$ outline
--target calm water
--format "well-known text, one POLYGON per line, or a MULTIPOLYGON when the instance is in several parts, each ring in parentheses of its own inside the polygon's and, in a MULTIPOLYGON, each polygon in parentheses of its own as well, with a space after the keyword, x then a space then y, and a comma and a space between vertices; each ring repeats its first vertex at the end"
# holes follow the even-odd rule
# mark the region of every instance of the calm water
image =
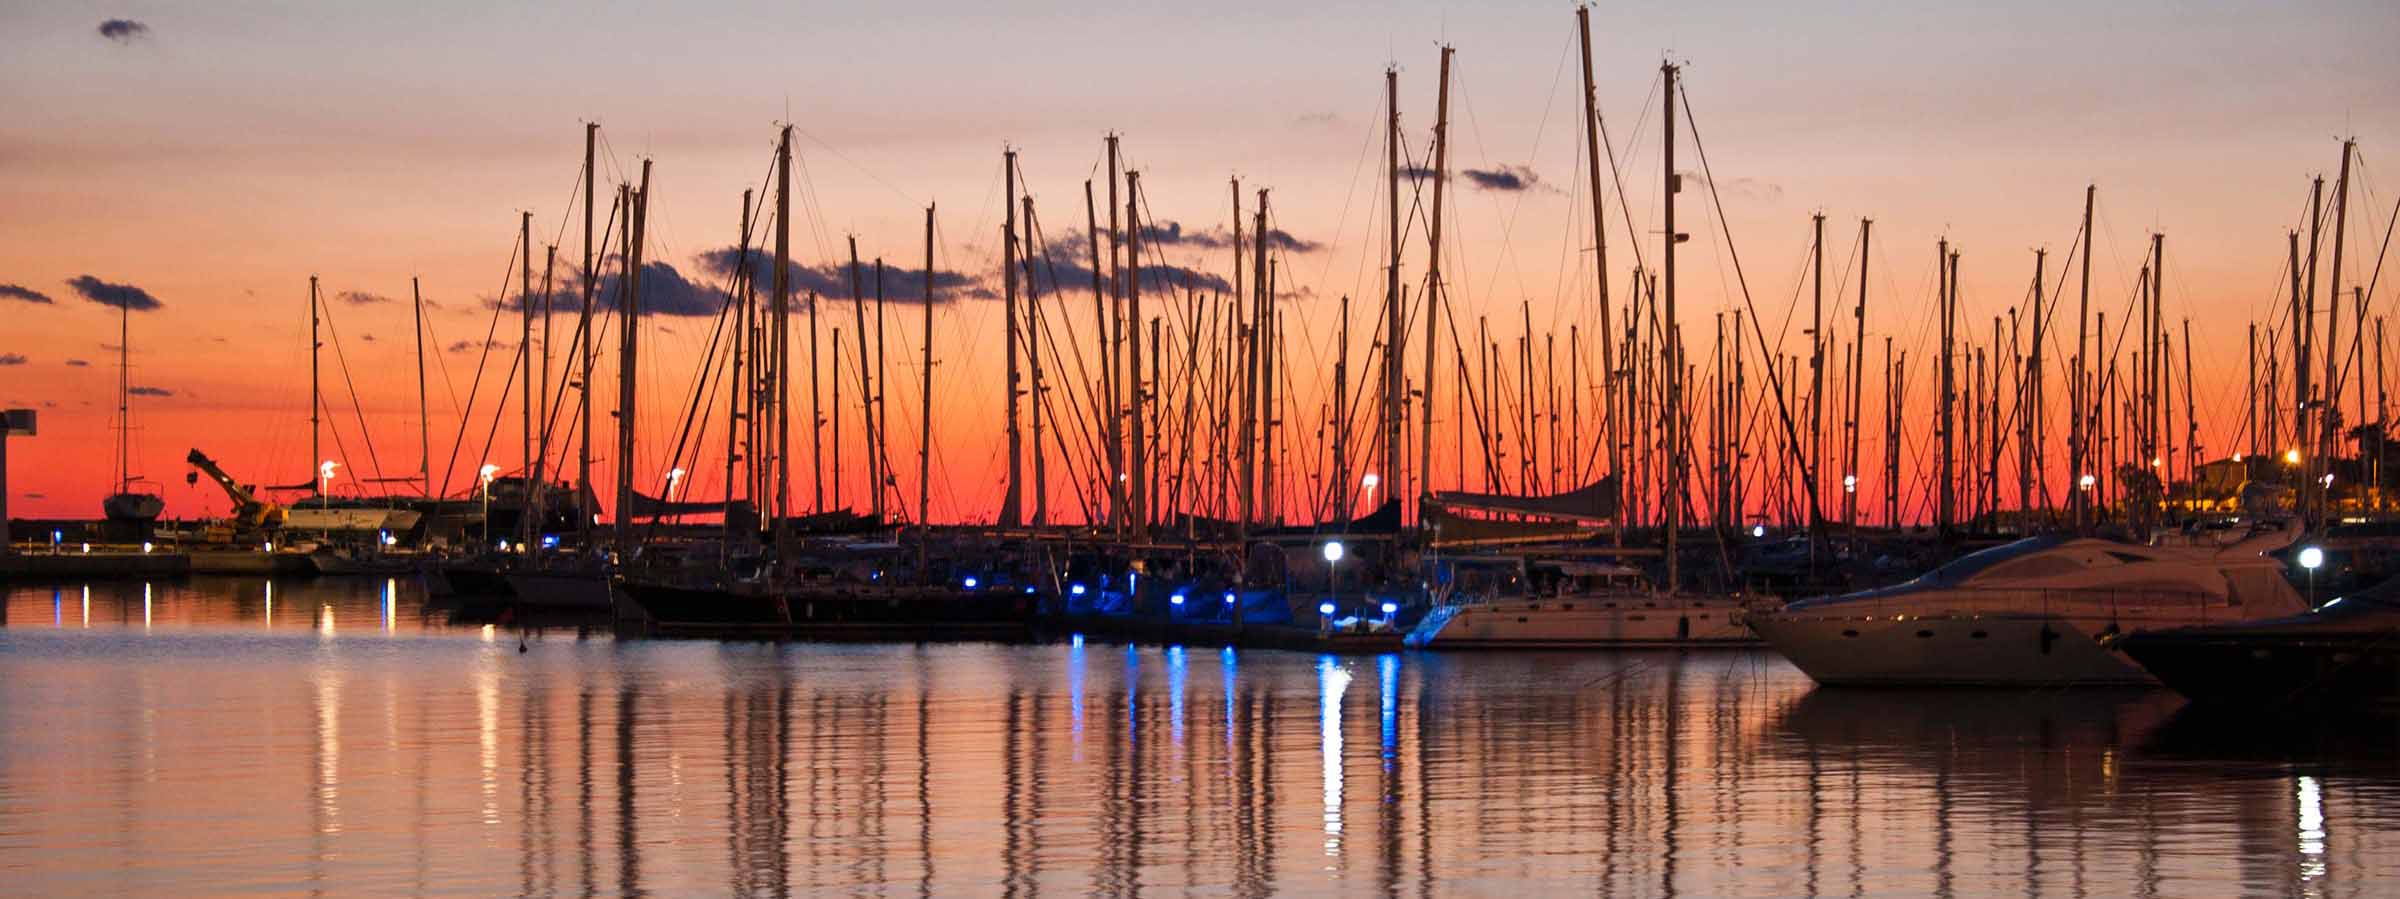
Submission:
POLYGON ((1491 895, 2388 895, 2400 886, 2400 736, 2391 722, 2357 721, 2311 733, 2196 717, 2169 693, 1902 693, 1817 690, 1768 653, 1403 655, 1369 658, 1102 645, 830 647, 615 641, 559 629, 520 635, 426 617, 413 583, 213 581, 8 589, 0 638, 0 893, 28 895, 286 893, 376 894, 1491 895))

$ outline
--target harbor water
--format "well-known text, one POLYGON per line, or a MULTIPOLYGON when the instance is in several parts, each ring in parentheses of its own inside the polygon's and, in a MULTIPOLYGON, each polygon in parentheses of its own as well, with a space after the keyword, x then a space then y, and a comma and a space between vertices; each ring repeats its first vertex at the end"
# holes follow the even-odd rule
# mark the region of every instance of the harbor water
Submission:
POLYGON ((2400 733, 2391 720, 2225 721, 2163 691, 1866 691, 1821 689, 1767 651, 1320 655, 1198 647, 1130 647, 1076 639, 1030 645, 824 645, 612 640, 603 630, 467 623, 430 609, 410 579, 200 579, 6 586, 0 640, 0 895, 205 895, 241 892, 348 895, 1474 895, 2385 896, 2400 879, 2400 733))

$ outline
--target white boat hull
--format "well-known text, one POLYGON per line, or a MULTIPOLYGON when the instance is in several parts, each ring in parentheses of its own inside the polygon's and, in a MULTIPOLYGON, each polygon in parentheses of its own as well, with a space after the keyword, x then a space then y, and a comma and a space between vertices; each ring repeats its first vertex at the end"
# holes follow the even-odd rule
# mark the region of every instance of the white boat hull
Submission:
POLYGON ((282 526, 285 531, 341 533, 403 532, 412 529, 421 518, 421 513, 412 509, 345 507, 299 507, 289 509, 282 526))
POLYGON ((1540 600, 1514 600, 1457 605, 1431 632, 1418 638, 1417 645, 1435 649, 1498 648, 1594 648, 1756 644, 1759 638, 1739 623, 1738 603, 1731 599, 1554 597, 1540 600))
POLYGON ((1753 616, 1748 625, 1817 683, 1838 686, 2083 686, 2153 684, 2156 680, 2124 655, 2102 647, 2098 639, 2110 631, 2106 619, 2040 615, 2008 616, 1853 618, 1800 616, 1787 613, 1753 616))

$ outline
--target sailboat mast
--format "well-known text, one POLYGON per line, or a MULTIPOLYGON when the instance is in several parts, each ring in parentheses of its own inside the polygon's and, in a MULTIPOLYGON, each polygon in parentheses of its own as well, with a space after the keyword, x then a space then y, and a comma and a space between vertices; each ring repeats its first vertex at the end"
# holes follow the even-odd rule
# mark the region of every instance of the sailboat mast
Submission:
POLYGON ((430 478, 430 446, 427 389, 424 350, 423 304, 418 278, 412 276, 412 306, 415 329, 415 354, 420 427, 420 462, 419 477, 422 495, 429 499, 432 488, 430 478))
POLYGON ((1398 194, 1401 171, 1401 155, 1399 145, 1399 114, 1397 102, 1397 67, 1387 69, 1387 157, 1388 233, 1387 291, 1385 302, 1386 338, 1384 348, 1381 415, 1385 433, 1382 450, 1383 481, 1387 486, 1386 496, 1405 496, 1406 483, 1400 468, 1402 431, 1401 417, 1402 389, 1401 381, 1404 338, 1400 283, 1401 243, 1401 202, 1398 194))
MULTIPOLYGON (((1026 347, 1030 370, 1029 399, 1032 435, 1031 458, 1033 470, 1033 525, 1047 525, 1048 469, 1043 440, 1046 422, 1044 398, 1046 381, 1041 351, 1042 319, 1040 296, 1029 252, 1017 261, 1023 269, 1026 287, 1026 347)), ((1032 198, 1028 195, 1020 198, 1029 250, 1031 235, 1037 231, 1032 198)))
POLYGON ((1860 482, 1860 428, 1862 411, 1863 353, 1867 337, 1866 322, 1868 267, 1871 255, 1871 219, 1862 218, 1859 237, 1860 255, 1860 272, 1858 298, 1854 314, 1854 339, 1851 347, 1850 366, 1850 399, 1847 420, 1847 470, 1844 474, 1844 514, 1854 552, 1857 544, 1857 488, 1860 482))
POLYGON ((521 545, 529 543, 535 525, 529 502, 533 490, 534 448, 534 380, 531 344, 534 310, 531 287, 530 240, 531 211, 522 211, 520 228, 520 339, 518 343, 518 363, 521 415, 520 442, 521 446, 520 471, 521 484, 518 538, 521 545))
MULTIPOLYGON (((1664 285, 1661 311, 1671 338, 1677 318, 1675 252, 1677 243, 1685 238, 1675 226, 1675 194, 1680 190, 1680 178, 1675 169, 1675 109, 1677 66, 1662 62, 1663 91, 1662 95, 1663 221, 1665 234, 1662 267, 1664 285)), ((1679 590, 1678 532, 1680 525, 1682 482, 1685 455, 1680 448, 1681 373, 1679 365, 1667 364, 1665 368, 1665 444, 1668 461, 1668 490, 1662 502, 1666 578, 1665 587, 1670 594, 1679 590)), ((1672 349, 1661 348, 1662 359, 1672 362, 1672 349)))
MULTIPOLYGON (((774 429, 768 440, 773 445, 774 494, 768 521, 775 534, 783 533, 776 519, 790 516, 789 406, 788 399, 788 328, 791 294, 789 273, 790 149, 792 126, 787 124, 780 129, 776 158, 777 180, 774 266, 772 271, 773 315, 771 356, 777 384, 787 386, 768 395, 775 408, 774 429)), ((813 361, 812 357, 812 415, 814 402, 813 361)))
POLYGON ((1018 272, 1017 265, 1016 152, 1012 149, 1004 151, 1004 176, 1003 271, 1006 330, 1006 470, 1002 503, 996 523, 1010 528, 1019 524, 1022 439, 1019 429, 1020 411, 1019 366, 1020 342, 1020 322, 1017 301, 1018 272))
MULTIPOLYGON (((578 458, 577 462, 578 526, 586 550, 591 546, 592 519, 588 509, 582 509, 580 499, 591 494, 591 440, 592 418, 591 390, 594 362, 592 334, 593 297, 596 283, 594 252, 594 202, 596 123, 585 123, 585 154, 583 171, 581 299, 577 332, 578 398, 578 458)), ((420 380, 422 384, 422 353, 420 348, 420 380)))
POLYGON ((930 203, 926 209, 925 232, 925 277, 923 287, 924 309, 921 379, 921 406, 918 491, 918 522, 921 528, 930 529, 929 503, 932 391, 933 340, 935 263, 934 255, 935 205, 930 203))
POLYGON ((616 463, 617 470, 616 545, 621 556, 629 560, 633 548, 632 507, 637 418, 636 398, 641 271, 646 229, 646 217, 651 160, 644 160, 639 189, 626 196, 630 225, 627 235, 627 251, 623 254, 624 286, 620 312, 619 436, 616 463))
POLYGON ((1149 489, 1145 427, 1147 394, 1142 373, 1141 312, 1140 207, 1139 172, 1129 170, 1124 174, 1126 189, 1125 253, 1124 262, 1128 269, 1124 282, 1127 305, 1126 323, 1128 370, 1126 398, 1130 420, 1129 439, 1126 451, 1130 488, 1129 524, 1132 536, 1138 541, 1146 531, 1148 521, 1149 489))
POLYGON ((1433 201, 1429 231, 1428 278, 1426 297, 1424 372, 1421 394, 1420 448, 1417 487, 1420 523, 1423 515, 1422 501, 1432 493, 1434 411, 1439 378, 1436 368, 1440 303, 1444 292, 1440 263, 1448 143, 1447 129, 1451 65, 1454 49, 1444 44, 1440 50, 1440 67, 1434 140, 1433 201))
MULTIPOLYGON (((311 493, 321 498, 324 481, 319 472, 322 459, 321 446, 320 412, 322 405, 319 366, 319 351, 321 347, 319 281, 313 274, 310 278, 311 372, 310 409, 311 437, 309 465, 311 474, 310 485, 311 493)), ((125 337, 121 336, 120 347, 121 360, 126 358, 125 337)), ((120 434, 120 457, 125 454, 125 435, 120 434)), ((129 420, 125 420, 126 428, 129 432, 129 420)), ((128 365, 121 363, 121 371, 128 365)))
POLYGON ((1620 379, 1615 354, 1616 333, 1611 322, 1612 313, 1607 274, 1606 230, 1602 184, 1601 148, 1589 22, 1589 8, 1579 6, 1576 13, 1581 51, 1581 70, 1583 85, 1583 129, 1586 139, 1586 154, 1595 245, 1595 277, 1599 300, 1602 365, 1604 436, 1609 461, 1608 474, 1615 478, 1612 489, 1615 501, 1611 527, 1612 544, 1623 544, 1625 493, 1621 476, 1620 419, 1613 399, 1620 379))

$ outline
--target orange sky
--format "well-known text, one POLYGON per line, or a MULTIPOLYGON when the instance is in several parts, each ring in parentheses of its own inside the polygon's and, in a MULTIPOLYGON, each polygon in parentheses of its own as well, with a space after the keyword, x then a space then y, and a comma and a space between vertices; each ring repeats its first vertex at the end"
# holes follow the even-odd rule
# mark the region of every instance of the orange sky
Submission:
MULTIPOLYGON (((134 382, 173 394, 136 400, 135 471, 163 483, 172 516, 220 513, 223 497, 181 483, 183 451, 200 446, 248 481, 307 477, 306 282, 401 299, 421 276, 441 343, 479 339, 511 253, 518 210, 534 212, 538 240, 563 243, 584 119, 602 122, 611 179, 655 159, 650 256, 696 274, 695 254, 734 242, 740 190, 762 183, 778 119, 797 124, 808 215, 794 214, 798 261, 824 265, 853 233, 868 257, 917 258, 923 204, 940 203, 942 267, 989 275, 996 268, 1001 146, 1014 144, 1052 240, 1077 227, 1104 131, 1121 132, 1155 218, 1201 232, 1227 225, 1226 177, 1273 189, 1279 226, 1327 249, 1286 256, 1294 409, 1314 410, 1328 389, 1335 297, 1356 297, 1355 369, 1379 298, 1381 68, 1400 63, 1405 136, 1414 149, 1429 139, 1437 41, 1456 45, 1452 169, 1528 168, 1534 188, 1499 192, 1454 180, 1445 276, 1462 325, 1489 313, 1497 339, 1513 343, 1528 302, 1537 334, 1593 325, 1569 7, 1472 8, 928 9, 912 13, 720 6, 654 19, 633 10, 208 10, 141 3, 114 14, 146 27, 111 39, 86 7, 41 3, 0 10, 0 83, 14 101, 0 132, 0 279, 52 300, 1 299, 0 402, 41 409, 42 435, 12 443, 11 511, 24 516, 88 516, 109 487, 115 310, 85 300, 66 282, 83 275, 147 290, 164 308, 133 316, 134 382)), ((1861 215, 1877 220, 1869 329, 1922 359, 1931 351, 1931 245, 1946 234, 1962 249, 1963 319, 1975 335, 2022 297, 2037 245, 2065 255, 2087 181, 2101 188, 2093 307, 2120 319, 2150 230, 2168 233, 2167 315, 2193 320, 2205 443, 2223 450, 2239 425, 2243 327, 2276 302, 2285 230, 2299 223, 2308 177, 2332 169, 2343 133, 2362 141, 2344 284, 2366 279, 2394 197, 2378 165, 2400 108, 2400 67, 2386 47, 2400 13, 2377 4, 2296 4, 2269 9, 2171 6, 1688 10, 1644 4, 1595 12, 1596 68, 1635 227, 1611 203, 1610 242, 1618 293, 1636 241, 1658 255, 1656 67, 1662 53, 1688 63, 1688 88, 1754 302, 1777 325, 1798 291, 1812 210, 1828 214, 1827 268, 1841 274, 1861 215)), ((963 300, 937 315, 935 518, 988 517, 1001 468, 999 304, 963 300)), ((417 466, 414 378, 406 303, 330 304, 383 472, 396 476, 417 466)), ((1709 316, 1739 304, 1728 248, 1696 184, 1683 195, 1682 307, 1704 357, 1709 316)), ((642 396, 651 411, 679 401, 705 338, 702 319, 652 319, 642 396)), ((894 454, 914 498, 916 316, 905 306, 891 340, 894 454)), ((448 449, 475 356, 445 352, 450 381, 432 388, 437 468, 448 449)), ((324 364, 351 478, 373 469, 331 349, 324 364)), ((1224 272, 1225 253, 1166 248, 1169 262, 1224 272)), ((643 459, 664 459, 665 421, 645 412, 643 459)), ((470 481, 486 421, 480 415, 451 484, 470 481)), ((491 459, 515 465, 513 411, 491 459)), ((1313 411, 1285 423, 1310 456, 1313 411)), ((1403 280, 1422 282, 1425 248, 1415 238, 1403 280)), ((1088 320, 1089 296, 1065 294, 1066 310, 1088 320)), ((1698 168, 1687 139, 1678 168, 1698 168)))

